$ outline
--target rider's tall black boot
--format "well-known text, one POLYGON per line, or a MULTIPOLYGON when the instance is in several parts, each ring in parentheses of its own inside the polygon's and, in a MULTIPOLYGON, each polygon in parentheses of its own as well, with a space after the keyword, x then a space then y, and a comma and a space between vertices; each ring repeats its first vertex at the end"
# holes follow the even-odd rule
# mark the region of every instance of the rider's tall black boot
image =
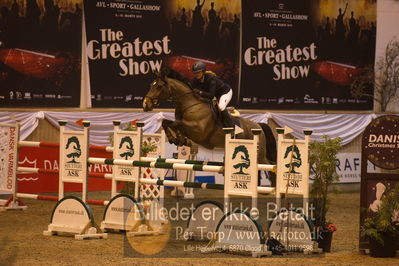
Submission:
POLYGON ((229 128, 234 127, 234 125, 228 110, 227 109, 227 108, 221 112, 221 116, 223 125, 225 128, 229 128))

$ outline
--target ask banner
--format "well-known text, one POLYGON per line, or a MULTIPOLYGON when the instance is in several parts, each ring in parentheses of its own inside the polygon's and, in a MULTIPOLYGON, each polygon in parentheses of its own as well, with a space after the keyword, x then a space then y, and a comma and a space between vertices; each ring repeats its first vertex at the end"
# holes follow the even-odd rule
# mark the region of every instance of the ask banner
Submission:
POLYGON ((267 1, 259 0, 248 1, 242 0, 242 38, 240 90, 238 96, 239 108, 252 109, 352 110, 369 110, 373 108, 372 98, 356 98, 351 95, 350 88, 353 78, 365 68, 374 64, 375 42, 376 0, 339 1, 301 0, 294 1, 280 0, 267 1))
POLYGON ((84 2, 87 43, 87 54, 89 62, 90 83, 93 107, 129 107, 140 108, 144 97, 149 89, 149 85, 155 78, 154 72, 160 71, 163 66, 167 66, 179 72, 188 78, 193 78, 191 71, 191 65, 198 60, 204 61, 209 69, 229 83, 236 91, 238 87, 238 73, 240 24, 241 0, 219 0, 211 2, 184 0, 151 0, 95 1, 89 0, 84 2))

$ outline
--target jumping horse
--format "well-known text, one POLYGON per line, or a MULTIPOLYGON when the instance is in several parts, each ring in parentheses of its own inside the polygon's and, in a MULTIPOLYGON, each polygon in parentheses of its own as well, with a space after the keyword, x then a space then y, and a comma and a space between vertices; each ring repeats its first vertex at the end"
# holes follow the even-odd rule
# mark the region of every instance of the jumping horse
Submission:
MULTIPOLYGON (((211 109, 211 104, 198 96, 187 84, 179 80, 168 77, 156 72, 157 78, 150 84, 150 88, 143 101, 143 111, 149 111, 158 106, 160 102, 165 100, 170 101, 174 104, 175 110, 175 121, 167 120, 163 120, 162 125, 169 142, 179 146, 185 145, 190 146, 192 141, 208 149, 212 149, 216 147, 224 147, 225 143, 225 135, 221 127, 216 121, 211 109)), ((250 129, 262 129, 259 139, 258 158, 258 163, 264 164, 276 162, 276 141, 270 128, 267 124, 261 123, 257 123, 245 118, 239 117, 239 126, 244 132, 237 134, 236 138, 247 139, 254 137, 250 129)))

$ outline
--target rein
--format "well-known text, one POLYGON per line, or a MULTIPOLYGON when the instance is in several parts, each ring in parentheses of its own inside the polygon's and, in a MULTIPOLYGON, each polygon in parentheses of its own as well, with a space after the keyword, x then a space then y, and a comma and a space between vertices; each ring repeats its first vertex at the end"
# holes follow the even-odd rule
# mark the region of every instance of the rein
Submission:
MULTIPOLYGON (((195 94, 194 93, 190 88, 190 91, 174 97, 172 95, 172 91, 170 86, 168 86, 169 92, 169 100, 170 98, 172 102, 176 103, 178 99, 179 99, 184 96, 191 94, 195 94)), ((183 116, 185 112, 186 111, 191 108, 197 105, 202 104, 202 102, 200 101, 198 102, 193 104, 181 110, 181 115, 183 116)))
MULTIPOLYGON (((189 91, 176 96, 173 95, 171 86, 169 85, 165 85, 168 91, 168 95, 166 99, 166 101, 169 101, 176 104, 180 98, 190 94, 194 94, 194 93, 190 88, 189 91)), ((159 97, 151 97, 146 95, 143 99, 148 98, 155 106, 159 105, 159 97)), ((192 107, 202 103, 201 101, 198 102, 193 104, 183 109, 182 108, 181 115, 183 115, 185 111, 186 111, 192 107)))
POLYGON ((202 103, 203 102, 200 102, 196 103, 187 107, 182 110, 182 115, 183 115, 185 111, 194 106, 202 103))

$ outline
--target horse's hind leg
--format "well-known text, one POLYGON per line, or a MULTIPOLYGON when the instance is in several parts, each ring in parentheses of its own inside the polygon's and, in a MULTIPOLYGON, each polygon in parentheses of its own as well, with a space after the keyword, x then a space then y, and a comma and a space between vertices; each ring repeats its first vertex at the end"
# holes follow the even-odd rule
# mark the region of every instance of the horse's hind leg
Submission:
POLYGON ((276 173, 271 171, 265 171, 266 176, 267 180, 268 178, 271 184, 271 187, 276 187, 276 173))
POLYGON ((178 135, 174 129, 173 125, 173 121, 167 120, 163 120, 162 122, 162 126, 165 132, 165 134, 169 142, 169 143, 177 145, 178 139, 178 135))
POLYGON ((276 173, 274 172, 270 172, 272 171, 268 172, 268 176, 271 183, 271 187, 276 187, 276 173))
MULTIPOLYGON (((270 186, 272 187, 276 187, 276 174, 274 172, 268 171, 263 171, 265 174, 267 180, 268 178, 271 184, 270 186)), ((262 171, 258 171, 258 186, 262 185, 261 184, 262 175, 261 174, 262 171)))
POLYGON ((163 120, 162 125, 163 128, 168 139, 169 143, 174 144, 178 146, 191 146, 191 141, 184 136, 181 131, 180 126, 180 125, 172 121, 168 120, 163 120))
POLYGON ((169 143, 173 144, 176 140, 176 135, 174 131, 173 131, 171 127, 170 127, 173 122, 169 120, 163 120, 162 122, 162 126, 165 132, 165 134, 169 142, 169 143))

